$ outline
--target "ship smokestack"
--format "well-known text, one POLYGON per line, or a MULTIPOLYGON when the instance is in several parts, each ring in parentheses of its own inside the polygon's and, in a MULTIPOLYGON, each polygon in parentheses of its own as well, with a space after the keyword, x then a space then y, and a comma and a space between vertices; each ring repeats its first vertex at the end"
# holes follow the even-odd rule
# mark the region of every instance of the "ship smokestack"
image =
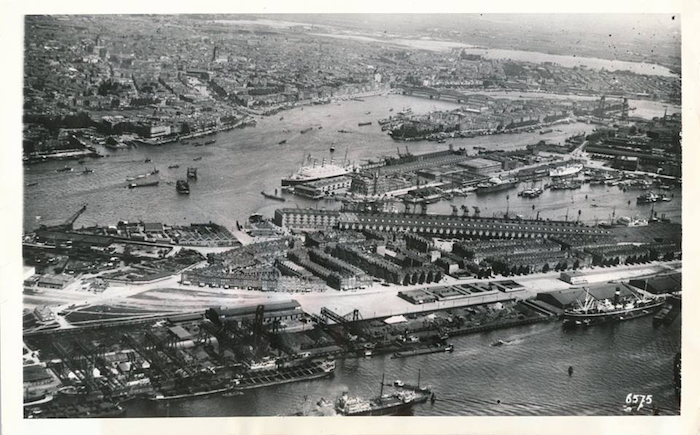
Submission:
POLYGON ((619 285, 616 289, 613 302, 614 305, 618 305, 620 302, 620 288, 619 285))

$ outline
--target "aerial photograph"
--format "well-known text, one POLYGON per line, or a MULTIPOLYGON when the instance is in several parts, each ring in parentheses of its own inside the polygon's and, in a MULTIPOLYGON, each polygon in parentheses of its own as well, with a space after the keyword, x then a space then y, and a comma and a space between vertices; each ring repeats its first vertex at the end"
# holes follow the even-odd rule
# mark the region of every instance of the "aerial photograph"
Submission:
POLYGON ((22 204, 22 386, 24 419, 327 416, 679 416, 681 407, 681 279, 682 273, 681 14, 318 14, 30 15, 23 16, 22 204))

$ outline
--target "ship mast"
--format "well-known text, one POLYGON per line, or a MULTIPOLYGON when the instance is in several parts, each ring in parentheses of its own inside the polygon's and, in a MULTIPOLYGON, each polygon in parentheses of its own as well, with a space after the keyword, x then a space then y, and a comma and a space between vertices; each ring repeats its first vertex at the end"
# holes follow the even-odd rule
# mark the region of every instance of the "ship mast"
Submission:
POLYGON ((384 385, 385 375, 383 372, 382 379, 380 385, 380 391, 379 400, 381 400, 383 396, 383 389, 384 385))

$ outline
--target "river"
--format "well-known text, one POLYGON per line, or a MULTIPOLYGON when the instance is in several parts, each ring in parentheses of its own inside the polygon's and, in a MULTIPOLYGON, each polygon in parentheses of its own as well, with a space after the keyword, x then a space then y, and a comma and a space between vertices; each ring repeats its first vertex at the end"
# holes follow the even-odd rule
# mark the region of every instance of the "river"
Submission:
POLYGON ((667 327, 653 328, 650 316, 631 321, 571 331, 563 329, 559 321, 475 334, 450 339, 456 347, 452 354, 435 354, 396 359, 387 355, 370 358, 339 360, 334 378, 282 385, 247 392, 242 396, 229 398, 213 397, 176 401, 168 405, 140 400, 126 404, 128 417, 183 416, 217 417, 232 416, 286 415, 312 407, 321 398, 334 399, 347 390, 352 395, 371 397, 378 394, 382 372, 389 383, 398 378, 408 383, 415 383, 420 369, 422 385, 431 385, 438 398, 435 404, 426 403, 413 408, 414 415, 430 416, 477 415, 508 416, 541 415, 624 415, 625 399, 628 393, 650 395, 661 415, 677 415, 679 411, 673 387, 673 357, 680 348, 680 319, 667 327), (489 346, 499 339, 511 344, 496 347, 489 346), (572 377, 567 374, 568 366, 575 368, 572 377))
POLYGON ((638 74, 657 76, 674 76, 673 72, 666 67, 650 63, 625 61, 572 55, 559 55, 532 51, 484 48, 453 41, 434 40, 429 38, 415 39, 386 38, 380 39, 361 35, 313 33, 311 35, 343 39, 351 39, 361 41, 403 46, 417 49, 440 52, 447 52, 459 48, 465 54, 479 55, 488 59, 510 60, 521 62, 528 62, 538 64, 549 62, 568 68, 579 67, 586 67, 593 70, 605 69, 609 71, 626 71, 638 74))
MULTIPOLYGON (((89 206, 76 222, 75 226, 112 225, 121 220, 139 220, 178 225, 212 221, 233 228, 255 211, 270 217, 278 207, 338 207, 338 203, 312 201, 289 195, 285 204, 262 197, 261 190, 272 191, 280 186, 280 178, 293 172, 299 167, 305 154, 310 153, 318 159, 329 158, 331 143, 336 147, 335 159, 342 160, 347 151, 347 159, 358 162, 364 159, 397 154, 397 146, 402 152, 422 153, 445 149, 449 145, 432 142, 395 142, 375 122, 408 106, 416 113, 457 108, 456 103, 396 95, 367 97, 362 101, 351 101, 294 109, 261 119, 256 127, 219 133, 214 144, 201 147, 174 143, 159 147, 142 146, 136 149, 101 150, 108 158, 86 160, 86 164, 95 173, 83 175, 77 162, 51 162, 24 166, 24 229, 29 232, 42 224, 51 225, 62 223, 85 203, 89 206), (158 186, 127 189, 126 177, 150 172, 155 167, 160 170, 158 186), (187 165, 198 167, 199 180, 191 182, 191 195, 177 195, 173 182, 185 177, 187 165), (65 165, 74 166, 74 172, 56 172, 65 165), (373 121, 371 126, 358 127, 358 122, 373 121), (301 130, 316 126, 313 131, 301 135, 301 130), (341 128, 352 132, 347 134, 337 133, 341 128), (178 169, 167 169, 172 164, 180 164, 178 169), (285 145, 277 145, 281 140, 288 140, 285 145)), ((464 203, 481 207, 483 215, 506 212, 506 195, 510 196, 510 210, 519 214, 534 215, 533 204, 543 218, 549 218, 576 217, 577 210, 582 209, 581 219, 591 222, 609 217, 616 206, 616 216, 626 215, 648 217, 650 206, 636 206, 635 198, 639 191, 624 192, 615 187, 585 186, 581 190, 548 192, 536 199, 518 199, 515 190, 484 196, 473 195, 452 201, 457 205, 464 203), (605 193, 585 200, 585 195, 594 192, 605 193)), ((491 149, 517 149, 544 139, 551 143, 561 142, 573 134, 592 131, 595 126, 580 123, 559 126, 550 134, 529 133, 487 136, 449 140, 456 148, 463 147, 473 153, 475 145, 491 149)), ((680 219, 681 193, 677 188, 672 202, 656 204, 656 211, 680 219)), ((451 212, 450 204, 443 202, 429 206, 429 212, 451 212)), ((650 109, 653 113, 664 110, 662 103, 653 103, 650 109)))

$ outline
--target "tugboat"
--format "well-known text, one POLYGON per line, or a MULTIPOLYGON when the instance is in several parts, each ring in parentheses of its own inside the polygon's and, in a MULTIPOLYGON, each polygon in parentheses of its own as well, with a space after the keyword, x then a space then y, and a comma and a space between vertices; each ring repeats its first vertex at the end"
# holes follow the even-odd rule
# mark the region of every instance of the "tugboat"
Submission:
POLYGON ((406 414, 416 404, 425 402, 429 399, 430 394, 426 392, 407 390, 402 390, 389 394, 384 394, 384 374, 382 377, 380 393, 376 398, 366 399, 358 397, 351 398, 345 391, 335 404, 335 409, 338 414, 345 416, 366 416, 399 415, 406 414))
POLYGON ((187 179, 197 179, 197 168, 195 167, 188 167, 187 172, 187 179))
POLYGON ((189 194, 190 192, 189 183, 185 180, 178 180, 176 183, 176 189, 178 193, 185 194, 189 194))
POLYGON ((287 140, 283 140, 281 141, 277 144, 282 145, 287 143, 287 140))
POLYGON ((193 161, 198 161, 202 160, 202 158, 204 157, 201 156, 193 158, 193 161))
POLYGON ((174 165, 169 165, 168 168, 171 169, 179 168, 179 164, 172 164, 174 165))
POLYGON ((579 302, 579 306, 575 308, 565 310, 563 316, 564 320, 563 325, 566 327, 591 326, 604 323, 628 320, 652 314, 658 307, 662 306, 665 302, 663 298, 653 299, 645 297, 640 297, 635 294, 635 299, 628 301, 622 301, 620 294, 620 288, 617 287, 612 302, 610 299, 598 300, 591 297, 586 287, 586 297, 583 303, 579 302))

